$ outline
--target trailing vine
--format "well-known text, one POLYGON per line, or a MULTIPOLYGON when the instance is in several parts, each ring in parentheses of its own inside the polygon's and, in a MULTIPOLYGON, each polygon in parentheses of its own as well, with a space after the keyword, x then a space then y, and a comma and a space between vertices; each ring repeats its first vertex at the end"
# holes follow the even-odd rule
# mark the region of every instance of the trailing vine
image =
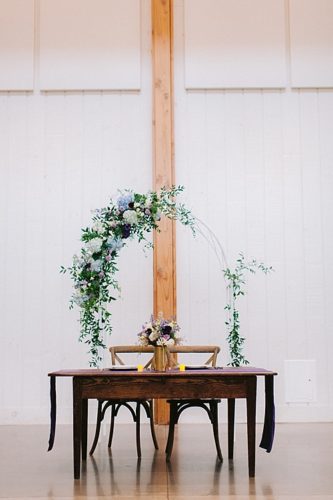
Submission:
POLYGON ((272 267, 268 267, 254 259, 248 262, 245 262, 244 254, 240 253, 233 271, 229 267, 223 270, 224 276, 227 281, 227 286, 230 291, 230 301, 225 307, 229 314, 229 318, 225 322, 228 332, 227 340, 228 342, 231 361, 230 365, 236 367, 249 364, 249 362, 242 353, 245 338, 240 335, 240 316, 239 311, 236 307, 236 302, 238 298, 245 295, 244 285, 246 284, 245 277, 246 271, 255 274, 258 270, 266 274, 274 270, 272 267))

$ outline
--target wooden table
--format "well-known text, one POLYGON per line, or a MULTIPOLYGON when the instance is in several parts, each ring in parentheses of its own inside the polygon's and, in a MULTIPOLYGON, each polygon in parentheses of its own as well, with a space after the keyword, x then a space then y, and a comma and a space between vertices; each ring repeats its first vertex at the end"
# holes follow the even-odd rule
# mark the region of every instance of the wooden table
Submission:
POLYGON ((56 377, 73 377, 73 441, 74 479, 80 479, 81 459, 86 461, 87 451, 87 431, 88 399, 100 399, 117 398, 121 399, 150 398, 156 399, 161 398, 228 398, 228 453, 229 459, 233 459, 235 399, 240 398, 246 398, 247 409, 248 470, 250 478, 255 476, 256 406, 257 376, 265 377, 266 406, 263 436, 260 445, 269 452, 272 446, 274 435, 274 407, 273 384, 274 372, 259 368, 247 367, 240 368, 223 368, 179 371, 175 370, 164 372, 148 370, 143 372, 129 371, 114 371, 107 369, 92 369, 62 370, 49 373, 51 384, 51 428, 49 444, 49 450, 53 448, 56 420, 56 396, 55 385, 56 377))

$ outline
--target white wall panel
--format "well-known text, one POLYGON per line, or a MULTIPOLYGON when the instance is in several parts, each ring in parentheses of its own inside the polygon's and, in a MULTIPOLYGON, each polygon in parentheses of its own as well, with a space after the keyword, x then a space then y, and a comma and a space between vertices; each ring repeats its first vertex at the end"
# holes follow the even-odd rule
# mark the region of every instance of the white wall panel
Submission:
MULTIPOLYGON (((142 193, 151 189, 152 154, 151 147, 151 127, 150 2, 145 0, 141 2, 142 74, 142 92, 67 92, 18 94, 9 92, 0 94, 0 217, 2 277, 0 292, 1 329, 0 346, 2 357, 0 372, 3 382, 0 388, 0 424, 31 423, 47 423, 49 418, 49 371, 72 366, 83 367, 88 366, 87 345, 78 343, 79 330, 78 310, 69 311, 69 300, 72 293, 72 283, 69 276, 60 274, 60 265, 70 266, 73 255, 80 250, 81 228, 91 223, 91 209, 106 206, 111 196, 117 195, 117 189, 132 188, 142 193), (14 366, 16 375, 15 380, 9 376, 14 366)), ((105 342, 133 343, 142 324, 152 313, 152 251, 146 255, 136 242, 130 242, 129 247, 124 249, 119 261, 119 281, 122 287, 122 298, 112 304, 114 335, 105 342)), ((59 422, 71 422, 71 382, 58 380, 59 422)), ((107 354, 104 363, 110 363, 107 354)), ((90 419, 96 419, 93 410, 90 419)))
MULTIPOLYGON (((328 420, 333 418, 333 383, 329 375, 333 345, 332 324, 333 236, 332 226, 333 200, 333 147, 331 128, 333 117, 333 92, 329 90, 242 90, 184 91, 183 2, 175 2, 175 112, 176 182, 186 185, 183 200, 195 214, 211 227, 224 246, 230 266, 234 263, 239 251, 273 265, 275 272, 267 278, 259 275, 247 277, 247 296, 239 303, 242 333, 246 338, 245 354, 252 363, 277 370, 276 389, 277 417, 281 420, 328 420), (305 404, 286 404, 284 362, 289 359, 316 361, 316 401, 305 404)), ((47 422, 49 413, 48 371, 71 366, 87 366, 86 345, 78 343, 78 312, 67 310, 71 290, 71 279, 58 273, 60 265, 69 265, 73 254, 80 248, 80 228, 89 223, 91 209, 103 206, 118 189, 131 187, 145 193, 151 186, 151 130, 150 1, 142 0, 141 5, 141 92, 68 92, 17 94, 0 92, 0 207, 2 280, 0 303, 2 321, 0 374, 4 383, 0 387, 0 423, 47 422), (14 365, 17 378, 10 377, 14 365)), ((200 234, 194 240, 188 228, 177 226, 177 281, 178 319, 188 343, 218 343, 222 348, 220 363, 228 363, 224 306, 226 302, 225 282, 216 257, 200 234)), ((119 280, 122 286, 122 298, 113 305, 113 343, 130 343, 135 341, 138 328, 152 311, 152 254, 145 257, 139 246, 134 243, 123 251, 119 263, 119 280)), ((59 421, 71 422, 71 385, 66 381, 58 381, 59 421)), ((259 389, 258 419, 262 419, 262 393, 259 389)), ((241 418, 246 414, 237 408, 237 415, 241 418)), ((199 75, 202 69, 198 63, 196 70, 199 75)))
POLYGON ((293 87, 333 87, 333 2, 330 0, 290 0, 290 25, 291 79, 293 87))
MULTIPOLYGON (((280 421, 332 420, 333 416, 333 382, 329 375, 333 325, 331 313, 333 306, 330 284, 333 279, 333 229, 330 215, 333 211, 333 148, 330 131, 333 118, 333 92, 329 90, 185 90, 184 54, 183 39, 184 32, 182 4, 178 2, 175 11, 175 144, 177 181, 185 184, 187 202, 196 214, 212 228, 224 247, 230 265, 234 266, 238 252, 243 251, 248 258, 255 257, 274 267, 272 275, 247 275, 246 296, 239 301, 241 332, 246 338, 245 353, 252 365, 267 367, 279 371, 275 386, 277 416, 280 421), (285 403, 285 361, 289 359, 306 360, 313 359, 317 367, 315 386, 316 399, 307 403, 285 403)), ((199 234, 195 240, 183 230, 177 230, 178 318, 190 342, 216 342, 222 346, 221 364, 229 363, 223 308, 226 302, 225 284, 213 252, 199 234)), ((258 419, 263 415, 262 391, 258 390, 258 419)), ((195 68, 200 79, 203 67, 198 62, 195 68)), ((238 414, 239 418, 245 417, 241 410, 238 414)))
POLYGON ((284 87, 286 83, 285 36, 285 13, 283 0, 184 0, 185 15, 184 19, 185 59, 185 88, 239 88, 284 87))
POLYGON ((44 90, 97 89, 140 89, 140 0, 43 0, 40 4, 40 88, 44 90))
POLYGON ((34 39, 34 0, 0 0, 0 90, 31 90, 33 87, 33 61, 34 39))

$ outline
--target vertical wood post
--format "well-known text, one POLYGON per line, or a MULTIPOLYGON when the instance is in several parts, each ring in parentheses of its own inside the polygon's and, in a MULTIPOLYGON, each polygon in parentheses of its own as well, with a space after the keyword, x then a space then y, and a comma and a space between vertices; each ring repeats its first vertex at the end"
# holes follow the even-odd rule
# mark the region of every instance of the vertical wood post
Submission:
MULTIPOLYGON (((153 182, 154 190, 158 190, 163 186, 170 186, 174 184, 173 117, 173 67, 172 26, 172 0, 152 0, 152 56, 153 78, 153 182)), ((154 235, 154 315, 163 312, 165 318, 176 317, 176 270, 175 247, 175 223, 163 217, 159 225, 161 232, 154 235)), ((164 400, 157 400, 155 407, 155 419, 157 424, 167 424, 169 419, 168 406, 164 400)))

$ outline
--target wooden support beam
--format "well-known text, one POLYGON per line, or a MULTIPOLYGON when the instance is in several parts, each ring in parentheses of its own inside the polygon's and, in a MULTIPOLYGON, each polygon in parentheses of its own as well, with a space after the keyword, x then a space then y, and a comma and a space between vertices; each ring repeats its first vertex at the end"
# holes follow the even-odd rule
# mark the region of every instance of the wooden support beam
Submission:
MULTIPOLYGON (((173 95, 173 73, 172 18, 173 4, 172 0, 152 0, 152 54, 153 76, 153 179, 154 190, 158 190, 163 186, 170 186, 174 184, 174 160, 173 95)), ((154 235, 154 315, 163 312, 165 318, 176 317, 176 268, 175 245, 175 227, 174 222, 164 218, 159 225, 161 232, 154 235)), ((157 424, 167 424, 169 419, 168 406, 165 401, 158 400, 155 406, 155 419, 157 424)))

